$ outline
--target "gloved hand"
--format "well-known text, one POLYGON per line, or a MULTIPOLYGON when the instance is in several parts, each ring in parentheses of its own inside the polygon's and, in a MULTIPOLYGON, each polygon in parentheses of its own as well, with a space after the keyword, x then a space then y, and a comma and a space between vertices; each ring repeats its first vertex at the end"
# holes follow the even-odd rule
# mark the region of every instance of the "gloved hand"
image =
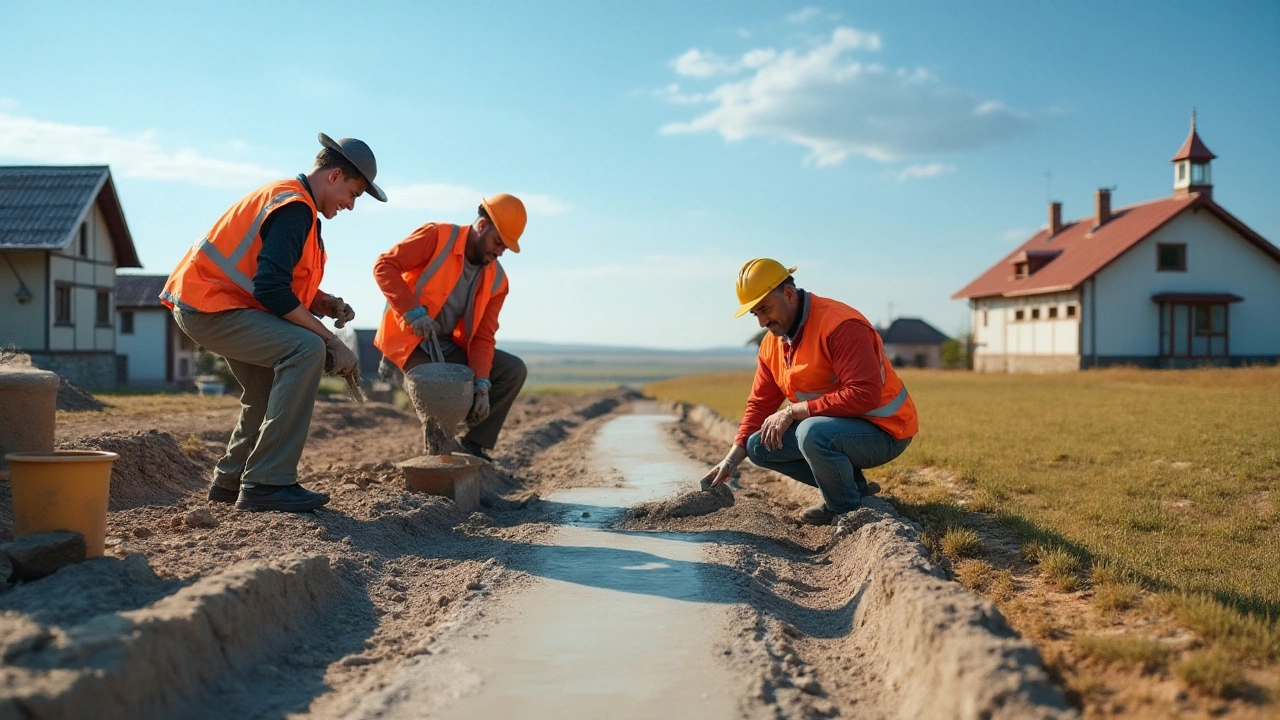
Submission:
POLYGON ((336 296, 332 298, 330 317, 336 318, 335 328, 343 328, 345 324, 355 319, 355 313, 349 304, 345 303, 342 298, 336 296))
POLYGON ((335 375, 345 376, 358 372, 358 359, 354 352, 335 335, 326 340, 327 356, 325 366, 327 373, 335 375), (330 358, 333 364, 329 363, 330 358))
POLYGON ((404 319, 409 322, 414 332, 418 337, 426 338, 433 333, 437 335, 442 334, 442 329, 437 321, 431 318, 425 307, 421 306, 405 314, 404 319))
POLYGON ((473 405, 466 418, 466 423, 470 426, 475 426, 484 420, 488 415, 490 411, 490 403, 489 394, 491 383, 488 379, 480 379, 475 382, 473 405))
POLYGON ((340 329, 348 322, 354 320, 355 316, 354 310, 342 298, 318 291, 308 309, 313 315, 337 319, 335 326, 340 329))

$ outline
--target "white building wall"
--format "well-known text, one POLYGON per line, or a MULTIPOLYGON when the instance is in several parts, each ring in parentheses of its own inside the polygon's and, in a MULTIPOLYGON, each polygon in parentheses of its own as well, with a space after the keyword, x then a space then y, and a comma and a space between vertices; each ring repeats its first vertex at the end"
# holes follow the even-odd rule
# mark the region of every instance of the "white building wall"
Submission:
POLYGON ((1243 297, 1244 301, 1228 306, 1230 355, 1280 355, 1280 319, 1275 310, 1280 307, 1280 264, 1247 241, 1207 210, 1194 210, 1183 213, 1097 274, 1098 329, 1098 355, 1103 356, 1155 356, 1159 354, 1158 305, 1150 299, 1154 294, 1175 292, 1230 293, 1243 297), (1157 272, 1157 245, 1167 243, 1186 244, 1186 272, 1157 272))
POLYGON ((1073 291, 1015 298, 990 298, 976 301, 973 318, 975 339, 975 357, 982 355, 1040 355, 1049 356, 1078 355, 1080 310, 1077 296, 1073 291), (1067 306, 1076 306, 1074 317, 1067 317, 1067 306), (1057 308, 1057 318, 1049 318, 1050 307, 1057 308), (1033 309, 1038 309, 1040 317, 1036 320, 1031 318, 1033 309), (1019 309, 1024 314, 1021 320, 1016 319, 1019 309), (983 310, 987 313, 984 327, 983 310))
POLYGON ((119 334, 119 325, 117 317, 117 332, 116 347, 117 353, 128 357, 128 383, 133 384, 163 383, 166 378, 166 324, 170 317, 167 310, 158 308, 153 310, 132 310, 134 333, 130 335, 119 334))
POLYGON ((48 304, 50 332, 49 351, 113 351, 115 347, 114 323, 115 319, 114 295, 116 260, 114 250, 104 217, 96 204, 85 218, 86 241, 82 247, 79 227, 72 233, 71 240, 64 249, 49 252, 50 271, 47 291, 50 297, 48 304), (60 284, 71 284, 71 322, 70 326, 56 324, 56 287, 60 284), (100 291, 106 291, 109 299, 107 323, 101 326, 97 325, 97 296, 100 291))
POLYGON ((12 271, 7 264, 0 262, 0 347, 8 348, 11 344, 27 351, 45 349, 45 331, 47 323, 44 310, 48 301, 45 283, 45 251, 2 251, 13 266, 12 271), (33 297, 25 304, 19 302, 16 295, 20 287, 19 278, 33 297))

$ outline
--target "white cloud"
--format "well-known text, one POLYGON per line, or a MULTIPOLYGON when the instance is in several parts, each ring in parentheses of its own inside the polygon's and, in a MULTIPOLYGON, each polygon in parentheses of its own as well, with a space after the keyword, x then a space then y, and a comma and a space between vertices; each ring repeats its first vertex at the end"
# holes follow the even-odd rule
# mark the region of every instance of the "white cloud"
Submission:
POLYGON ((803 24, 816 17, 822 12, 819 8, 811 6, 807 6, 798 11, 791 13, 786 16, 787 21, 794 24, 803 24))
POLYGON ((694 48, 687 51, 669 63, 679 75, 704 78, 722 74, 729 74, 737 71, 737 64, 723 57, 694 48))
POLYGON ((929 163, 913 165, 904 168, 897 173, 897 179, 900 181, 916 178, 924 178, 935 177, 944 174, 953 172, 957 169, 953 166, 939 163, 929 163))
POLYGON ((883 46, 880 35, 841 25, 823 43, 803 49, 756 48, 734 61, 693 49, 683 55, 685 70, 698 69, 703 74, 683 73, 695 78, 746 71, 745 77, 723 83, 704 93, 677 92, 664 100, 687 105, 696 98, 712 107, 701 115, 661 127, 666 135, 715 132, 730 142, 754 138, 778 139, 808 148, 807 162, 834 166, 855 155, 883 162, 971 150, 1027 132, 1036 124, 1029 115, 966 90, 948 86, 924 69, 893 68, 852 58, 853 52, 875 52, 883 46))
POLYGON ((18 110, 20 108, 20 104, 18 101, 11 98, 0 96, 0 112, 10 112, 18 110))
POLYGON ((214 188, 251 186, 282 175, 276 171, 256 164, 221 160, 188 148, 171 150, 161 147, 154 129, 127 136, 105 127, 62 124, 0 112, 0 156, 29 162, 59 164, 109 164, 117 177, 125 177, 179 182, 214 188))
MULTIPOLYGON (((389 199, 385 207, 392 210, 418 210, 472 216, 485 194, 470 187, 437 183, 415 183, 406 185, 383 187, 389 199)), ((520 197, 530 215, 552 216, 562 214, 570 210, 571 206, 553 196, 544 194, 514 192, 514 196, 520 197)), ((370 204, 365 207, 377 207, 382 204, 370 204)))

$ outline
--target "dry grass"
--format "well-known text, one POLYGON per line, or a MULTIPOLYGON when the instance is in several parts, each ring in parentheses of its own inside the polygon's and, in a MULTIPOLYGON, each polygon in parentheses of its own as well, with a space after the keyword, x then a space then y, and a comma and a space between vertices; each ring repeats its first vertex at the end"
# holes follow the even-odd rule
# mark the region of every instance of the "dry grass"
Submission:
POLYGON ((1208 640, 1215 642, 1236 655, 1256 661, 1265 661, 1280 658, 1280 626, 1264 619, 1241 614, 1204 595, 1171 594, 1166 597, 1166 601, 1179 620, 1208 640))
POLYGON ((977 533, 972 530, 965 528, 951 527, 945 532, 940 541, 941 552, 950 559, 969 558, 976 557, 982 552, 983 544, 977 533))
MULTIPOLYGON (((1209 595, 1236 617, 1256 619, 1274 633, 1280 614, 1280 442, 1280 367, 1173 371, 1122 369, 1049 375, 1005 375, 903 370, 902 374, 921 413, 921 432, 906 453, 887 468, 871 472, 880 479, 902 466, 938 466, 974 481, 968 509, 998 515, 1024 542, 1044 542, 1066 548, 1079 560, 1101 560, 1127 569, 1134 581, 1154 591, 1209 595)), ((751 382, 751 372, 686 377, 647 385, 644 391, 660 398, 707 404, 728 418, 741 417, 751 382)), ((1061 565, 1055 575, 1067 583, 1082 583, 1081 571, 1061 565)), ((936 517, 949 514, 939 503, 914 505, 936 517)), ((956 517, 939 517, 947 527, 963 525, 963 511, 956 517)))
POLYGON ((201 455, 204 449, 204 442, 202 438, 195 434, 191 434, 179 444, 180 449, 186 455, 190 457, 195 457, 201 455))
POLYGON ((1184 659, 1175 666, 1175 673, 1188 684, 1206 693, 1219 697, 1229 694, 1241 687, 1243 680, 1240 670, 1227 654, 1220 650, 1194 653, 1184 659))
POLYGON ((1080 568, 1079 560, 1069 552, 1060 548, 1041 548, 1034 554, 1042 578, 1053 587, 1063 592, 1072 592, 1079 589, 1081 585, 1079 576, 1080 568))
POLYGON ((1133 583, 1107 582, 1100 583, 1095 582, 1093 604, 1099 610, 1106 613, 1111 613, 1126 610, 1134 606, 1137 602, 1141 593, 1141 587, 1133 583))
POLYGON ((1076 639, 1076 644, 1086 655, 1106 662, 1129 666, 1139 666, 1145 671, 1150 672, 1163 665, 1168 655, 1168 650, 1158 642, 1149 638, 1126 636, 1081 636, 1076 639))

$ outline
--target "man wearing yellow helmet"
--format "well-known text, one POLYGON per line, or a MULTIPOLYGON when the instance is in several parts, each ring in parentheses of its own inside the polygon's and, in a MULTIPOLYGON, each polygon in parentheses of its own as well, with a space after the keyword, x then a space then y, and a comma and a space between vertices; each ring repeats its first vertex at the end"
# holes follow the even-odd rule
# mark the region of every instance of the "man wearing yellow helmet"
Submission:
POLYGON ((402 372, 430 360, 423 345, 432 334, 438 336, 445 361, 468 365, 475 373, 475 389, 472 408, 466 419, 469 430, 460 443, 465 451, 487 460, 507 415, 526 378, 527 368, 518 357, 494 348, 498 317, 509 290, 507 275, 497 260, 508 249, 517 254, 527 217, 523 202, 510 194, 498 194, 481 201, 476 219, 469 227, 443 223, 426 223, 377 259, 374 269, 375 278, 388 301, 373 344, 402 372))
POLYGON ((726 457, 703 477, 704 487, 726 482, 744 458, 819 489, 824 501, 805 510, 799 519, 810 524, 827 525, 836 515, 858 509, 862 497, 876 491, 866 480, 862 470, 891 462, 904 451, 917 431, 917 413, 913 402, 885 354, 878 332, 862 314, 848 305, 798 289, 792 276, 797 268, 786 268, 776 260, 758 257, 743 265, 736 284, 739 307, 735 318, 751 312, 767 333, 761 341, 756 375, 737 438, 726 457))

